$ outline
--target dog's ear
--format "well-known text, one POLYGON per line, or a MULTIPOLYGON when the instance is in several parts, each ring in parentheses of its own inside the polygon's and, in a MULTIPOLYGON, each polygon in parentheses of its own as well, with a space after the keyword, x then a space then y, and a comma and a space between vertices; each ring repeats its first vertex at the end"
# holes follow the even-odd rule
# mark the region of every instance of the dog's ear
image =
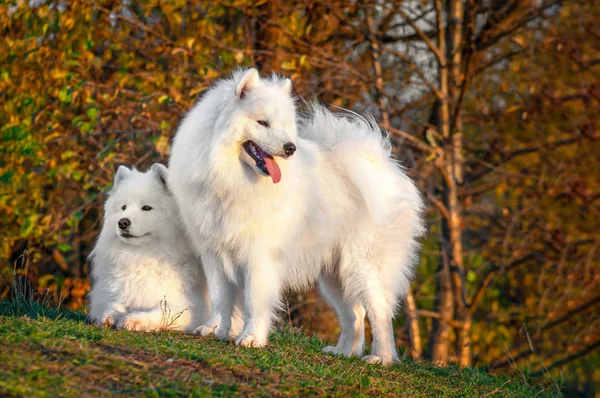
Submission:
POLYGON ((113 183, 113 187, 117 186, 132 173, 131 169, 123 165, 121 165, 117 170, 117 171, 114 177, 113 183))
POLYGON ((260 79, 258 71, 254 68, 251 68, 243 74, 236 87, 236 91, 235 93, 238 98, 243 99, 251 89, 257 85, 260 79))
POLYGON ((287 94, 291 94, 292 90, 292 83, 290 79, 288 78, 289 79, 285 79, 283 83, 282 88, 287 94))
POLYGON ((151 167, 150 169, 153 174, 157 179, 164 187, 168 192, 167 183, 168 169, 163 165, 158 163, 154 163, 151 167))

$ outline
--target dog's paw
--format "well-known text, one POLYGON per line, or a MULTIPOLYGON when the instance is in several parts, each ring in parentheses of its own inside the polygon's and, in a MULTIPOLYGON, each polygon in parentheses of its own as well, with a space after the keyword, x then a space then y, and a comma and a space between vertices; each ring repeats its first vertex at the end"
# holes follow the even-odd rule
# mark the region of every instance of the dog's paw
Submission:
POLYGON ((119 304, 115 304, 109 308, 107 312, 104 313, 101 320, 102 321, 97 324, 109 327, 115 327, 119 322, 124 315, 126 315, 127 310, 124 306, 119 304))
POLYGON ((163 328, 162 323, 158 322, 155 317, 150 314, 146 312, 133 312, 128 314, 124 314, 119 320, 116 325, 116 329, 121 329, 133 331, 142 331, 149 332, 159 330, 163 328))
POLYGON ((327 346, 322 349, 322 351, 323 353, 335 355, 341 355, 348 356, 342 349, 337 346, 327 346))
POLYGON ((375 364, 380 365, 387 366, 401 362, 399 360, 399 359, 392 357, 393 356, 385 357, 377 355, 368 355, 363 357, 362 356, 362 360, 370 364, 375 364))
POLYGON ((142 331, 146 329, 143 321, 137 318, 133 317, 125 316, 116 324, 116 328, 120 330, 137 331, 142 331))
POLYGON ((104 316, 102 322, 98 324, 107 327, 111 327, 115 326, 116 322, 115 317, 111 314, 104 316))
POLYGON ((235 345, 245 347, 254 347, 258 348, 263 347, 266 345, 266 341, 260 341, 255 335, 251 334, 245 334, 237 337, 235 341, 235 345))
POLYGON ((363 349, 362 347, 357 347, 359 348, 352 349, 348 347, 343 347, 339 345, 333 346, 327 346, 322 349, 322 352, 326 354, 337 355, 341 355, 345 357, 362 357, 363 349))
POLYGON ((198 327, 193 331, 194 336, 195 335, 202 336, 202 337, 214 335, 217 327, 216 325, 214 326, 202 325, 198 327))
POLYGON ((101 325, 108 327, 116 327, 116 326, 123 316, 124 314, 120 312, 111 312, 113 313, 106 314, 102 319, 101 325))
POLYGON ((221 341, 228 341, 232 340, 232 337, 228 330, 222 330, 218 328, 217 329, 214 334, 217 339, 221 341))
POLYGON ((383 357, 376 355, 369 355, 362 357, 362 360, 370 364, 383 364, 384 361, 383 357))

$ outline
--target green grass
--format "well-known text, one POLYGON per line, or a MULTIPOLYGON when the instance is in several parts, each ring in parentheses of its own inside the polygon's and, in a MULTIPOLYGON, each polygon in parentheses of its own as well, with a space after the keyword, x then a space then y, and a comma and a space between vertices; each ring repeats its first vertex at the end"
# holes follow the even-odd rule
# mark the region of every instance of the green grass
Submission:
POLYGON ((409 360, 388 368, 366 364, 358 359, 338 358, 322 354, 323 341, 292 332, 274 332, 266 349, 239 348, 230 343, 168 331, 148 334, 100 328, 86 323, 82 312, 52 310, 36 303, 0 301, 0 396, 111 395, 115 394, 153 396, 222 396, 241 395, 264 396, 304 396, 313 395, 346 396, 461 397, 504 397, 553 396, 557 394, 523 384, 519 377, 511 379, 493 376, 477 369, 439 368, 409 360))

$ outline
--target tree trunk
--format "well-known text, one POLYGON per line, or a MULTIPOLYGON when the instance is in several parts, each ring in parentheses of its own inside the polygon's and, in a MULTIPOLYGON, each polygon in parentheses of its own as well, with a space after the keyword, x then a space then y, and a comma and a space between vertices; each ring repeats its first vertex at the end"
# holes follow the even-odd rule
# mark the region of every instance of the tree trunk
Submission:
POLYGON ((463 0, 448 0, 447 30, 449 41, 447 48, 447 59, 451 60, 449 65, 451 80, 448 88, 449 102, 452 106, 452 114, 454 119, 450 121, 451 129, 450 133, 451 141, 447 144, 451 145, 451 152, 452 158, 448 168, 446 177, 451 180, 448 207, 450 218, 450 240, 452 247, 452 257, 451 266, 454 296, 456 307, 456 317, 459 323, 456 333, 456 346, 457 360, 460 366, 469 366, 471 362, 471 343, 470 338, 471 318, 468 312, 464 290, 464 273, 462 238, 462 209, 457 196, 457 185, 463 181, 462 130, 462 121, 460 111, 460 95, 461 87, 466 76, 462 76, 463 62, 462 54, 464 43, 463 31, 464 11, 463 0))
MULTIPOLYGON (((433 331, 430 346, 430 356, 433 363, 439 366, 444 366, 448 363, 450 355, 451 331, 451 325, 454 307, 451 282, 450 278, 449 255, 446 244, 442 240, 440 247, 442 255, 441 260, 436 273, 436 289, 435 310, 439 314, 439 318, 433 320, 433 331)), ((442 220, 442 228, 444 229, 447 224, 446 220, 442 220)), ((441 239, 444 234, 442 232, 441 239)))
POLYGON ((460 325, 456 333, 456 348, 457 360, 461 366, 468 366, 470 362, 470 319, 466 320, 468 315, 464 290, 464 276, 462 234, 462 211, 458 198, 458 182, 462 182, 462 148, 461 121, 458 117, 459 98, 461 75, 461 54, 463 10, 462 0, 448 0, 445 14, 441 0, 436 0, 439 59, 439 119, 435 124, 439 134, 443 137, 444 151, 437 164, 443 176, 442 193, 443 203, 448 211, 442 222, 440 245, 442 256, 442 262, 438 271, 436 285, 437 290, 436 305, 441 319, 435 325, 434 340, 432 346, 432 361, 441 364, 446 363, 450 355, 449 351, 451 334, 451 323, 460 325), (453 322, 453 314, 457 317, 459 322, 453 322))
POLYGON ((421 358, 422 352, 422 347, 419 324, 417 312, 416 302, 411 288, 409 290, 406 297, 404 309, 406 316, 406 325, 410 344, 409 353, 412 358, 416 360, 421 358))

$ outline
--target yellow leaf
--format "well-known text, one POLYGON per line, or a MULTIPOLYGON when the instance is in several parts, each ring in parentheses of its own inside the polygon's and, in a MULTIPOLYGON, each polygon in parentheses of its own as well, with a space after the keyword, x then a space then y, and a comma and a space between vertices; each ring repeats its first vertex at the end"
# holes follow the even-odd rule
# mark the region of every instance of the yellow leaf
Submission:
POLYGON ((235 59, 237 63, 242 63, 244 59, 244 55, 242 51, 236 52, 235 59))
POLYGON ((287 61, 282 63, 281 65, 282 69, 287 70, 294 70, 296 69, 296 65, 295 60, 291 60, 293 61, 287 61))

